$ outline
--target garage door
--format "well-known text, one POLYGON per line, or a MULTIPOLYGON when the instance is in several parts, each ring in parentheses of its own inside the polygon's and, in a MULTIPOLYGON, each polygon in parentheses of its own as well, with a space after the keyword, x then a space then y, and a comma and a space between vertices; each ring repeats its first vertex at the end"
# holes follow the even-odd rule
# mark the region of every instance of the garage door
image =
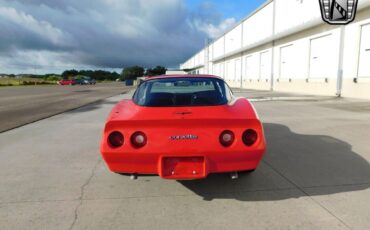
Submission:
POLYGON ((284 79, 293 78, 294 74, 294 65, 293 60, 294 62, 293 45, 289 45, 291 46, 286 46, 281 48, 280 51, 280 78, 284 79))
POLYGON ((235 63, 236 66, 235 67, 236 72, 235 75, 235 80, 241 80, 241 76, 242 78, 241 73, 242 75, 241 71, 242 73, 241 68, 241 60, 239 59, 237 59, 235 63))
POLYGON ((260 79, 269 79, 271 74, 270 72, 271 66, 271 59, 268 51, 267 51, 260 54, 260 79))
POLYGON ((248 56, 250 57, 246 57, 245 60, 245 73, 246 79, 253 79, 253 75, 252 73, 253 69, 252 60, 252 56, 248 56))
POLYGON ((330 78, 336 76, 336 65, 338 62, 338 58, 336 54, 335 43, 333 40, 332 35, 328 35, 323 37, 312 39, 310 45, 310 78, 330 78))
POLYGON ((235 76, 235 61, 233 60, 229 61, 228 61, 226 65, 226 75, 227 73, 226 79, 229 80, 234 80, 235 76))
POLYGON ((229 80, 229 70, 230 62, 226 62, 224 65, 224 73, 225 77, 223 77, 227 80, 229 80))
POLYGON ((225 79, 225 75, 224 77, 225 73, 225 69, 224 71, 225 65, 224 63, 221 63, 220 62, 219 67, 220 75, 219 73, 220 77, 221 77, 225 79))
POLYGON ((233 80, 234 78, 232 72, 234 67, 233 66, 233 61, 230 61, 226 62, 226 68, 225 70, 226 74, 226 78, 224 79, 229 80, 233 80))
POLYGON ((215 64, 214 67, 214 73, 216 76, 223 77, 223 74, 222 63, 217 63, 219 64, 215 64))
POLYGON ((360 52, 359 69, 358 76, 361 77, 370 77, 370 66, 369 68, 370 60, 370 25, 364 25, 366 26, 362 26, 361 39, 360 52))
POLYGON ((258 53, 253 55, 245 57, 245 73, 246 79, 253 79, 255 80, 259 78, 259 55, 258 53))
POLYGON ((213 67, 213 74, 217 76, 220 76, 218 68, 220 66, 218 64, 214 64, 213 67))

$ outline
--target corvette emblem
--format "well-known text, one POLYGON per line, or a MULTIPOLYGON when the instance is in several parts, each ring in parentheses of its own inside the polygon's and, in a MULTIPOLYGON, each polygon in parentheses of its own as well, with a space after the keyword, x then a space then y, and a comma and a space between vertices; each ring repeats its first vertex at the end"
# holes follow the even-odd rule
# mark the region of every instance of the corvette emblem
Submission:
POLYGON ((170 136, 169 139, 174 141, 177 140, 195 140, 199 138, 197 137, 199 136, 190 134, 188 135, 178 135, 170 136))
POLYGON ((357 7, 358 0, 319 0, 321 11, 322 17, 324 21, 330 24, 336 25, 340 25, 347 24, 353 21, 355 18, 357 7))

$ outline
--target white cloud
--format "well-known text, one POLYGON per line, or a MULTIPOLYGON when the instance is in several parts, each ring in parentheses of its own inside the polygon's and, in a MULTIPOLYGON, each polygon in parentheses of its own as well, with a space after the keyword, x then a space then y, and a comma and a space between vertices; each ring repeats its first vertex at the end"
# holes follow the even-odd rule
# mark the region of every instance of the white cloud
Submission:
POLYGON ((174 67, 184 61, 195 52, 203 47, 205 37, 216 38, 235 23, 235 19, 231 18, 224 20, 210 4, 203 5, 197 10, 186 8, 186 0, 63 0, 0 0, 0 62, 2 66, 2 71, 17 66, 21 69, 26 69, 30 66, 38 66, 46 71, 53 71, 63 66, 70 67, 120 68, 131 65, 140 65, 148 67, 159 65, 174 67))
POLYGON ((8 73, 23 73, 42 74, 50 72, 61 72, 66 69, 71 69, 92 68, 92 66, 81 66, 74 62, 74 53, 64 52, 42 51, 18 50, 13 50, 13 52, 8 56, 0 58, 0 67, 3 71, 6 67, 8 73))
POLYGON ((228 18, 217 24, 218 25, 207 23, 205 23, 201 21, 197 21, 196 24, 199 30, 205 32, 209 37, 210 38, 215 39, 219 37, 224 33, 231 28, 236 25, 237 22, 235 18, 228 18))
POLYGON ((33 16, 9 7, 0 7, 0 17, 4 20, 6 20, 19 26, 24 30, 27 30, 32 32, 47 39, 51 42, 56 45, 67 45, 70 41, 69 36, 59 29, 54 27, 49 23, 45 21, 40 21, 36 20, 33 16))

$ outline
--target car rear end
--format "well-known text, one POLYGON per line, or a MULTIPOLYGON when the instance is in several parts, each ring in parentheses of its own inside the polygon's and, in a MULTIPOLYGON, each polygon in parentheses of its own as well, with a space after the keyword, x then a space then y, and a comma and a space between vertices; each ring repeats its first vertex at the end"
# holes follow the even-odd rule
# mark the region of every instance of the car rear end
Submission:
POLYGON ((115 121, 107 124, 102 143, 101 152, 111 171, 120 173, 157 174, 164 178, 171 179, 197 179, 204 178, 211 173, 231 172, 253 170, 257 168, 265 150, 265 142, 261 123, 256 119, 224 119, 206 120, 180 117, 175 120, 140 121, 132 122, 115 121))
POLYGON ((169 95, 149 104, 154 106, 141 106, 130 100, 121 101, 112 111, 106 124, 101 144, 101 150, 103 157, 111 171, 119 173, 138 174, 156 174, 166 179, 199 179, 204 178, 211 173, 219 173, 245 171, 256 169, 265 151, 265 140, 262 125, 256 115, 252 105, 245 99, 232 99, 226 103, 205 106, 203 103, 210 103, 204 96, 206 91, 210 98, 215 96, 209 90, 190 94, 197 99, 191 101, 195 106, 181 106, 188 100, 184 97, 188 94, 176 95, 177 100, 168 100, 169 95), (168 106, 167 103, 176 101, 175 106, 168 106))

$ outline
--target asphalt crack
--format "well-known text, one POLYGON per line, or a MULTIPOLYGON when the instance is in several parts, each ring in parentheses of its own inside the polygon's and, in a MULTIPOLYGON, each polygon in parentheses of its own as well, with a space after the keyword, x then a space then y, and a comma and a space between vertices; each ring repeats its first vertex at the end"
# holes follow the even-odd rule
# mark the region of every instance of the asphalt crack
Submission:
POLYGON ((79 200, 79 204, 76 207, 74 213, 74 219, 70 227, 69 226, 69 230, 72 230, 74 227, 77 221, 79 216, 78 217, 78 212, 80 208, 82 205, 86 187, 89 185, 92 179, 95 175, 96 170, 101 161, 101 159, 99 159, 93 168, 88 178, 85 183, 81 186, 81 190, 79 198, 76 200, 79 200))

